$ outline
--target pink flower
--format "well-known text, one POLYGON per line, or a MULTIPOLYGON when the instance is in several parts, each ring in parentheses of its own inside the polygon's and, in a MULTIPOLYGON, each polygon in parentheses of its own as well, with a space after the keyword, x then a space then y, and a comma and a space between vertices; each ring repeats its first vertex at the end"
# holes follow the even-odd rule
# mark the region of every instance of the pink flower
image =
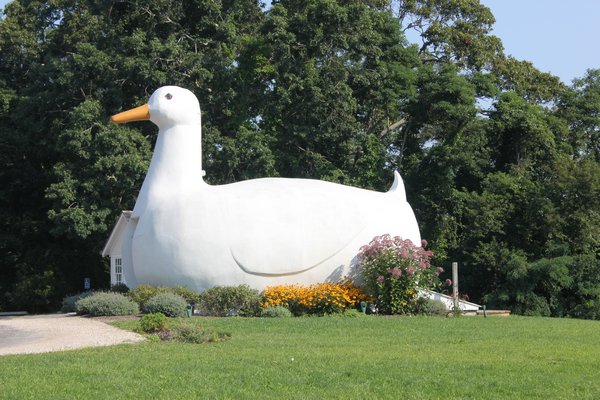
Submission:
POLYGON ((406 268, 407 273, 410 275, 414 275, 415 273, 415 267, 411 266, 410 266, 406 268))
POLYGON ((397 278, 401 277, 402 273, 402 270, 396 266, 388 271, 392 276, 392 277, 397 278))
POLYGON ((421 241, 421 245, 423 248, 427 247, 428 243, 427 240, 423 239, 421 241))
POLYGON ((446 279, 445 284, 448 286, 452 286, 452 280, 450 279, 446 279))
POLYGON ((377 282, 383 282, 385 279, 386 278, 382 275, 379 275, 377 278, 377 282))

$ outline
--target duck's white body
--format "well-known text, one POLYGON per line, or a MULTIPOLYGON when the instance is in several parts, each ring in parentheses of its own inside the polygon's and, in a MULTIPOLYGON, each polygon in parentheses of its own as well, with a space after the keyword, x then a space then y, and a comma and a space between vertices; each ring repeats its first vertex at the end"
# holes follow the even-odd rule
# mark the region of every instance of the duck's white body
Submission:
POLYGON ((191 92, 177 87, 162 87, 153 94, 149 103, 149 118, 159 126, 159 135, 152 160, 123 239, 123 270, 128 286, 133 287, 143 283, 168 286, 179 285, 201 290, 217 285, 248 284, 258 290, 270 285, 286 283, 313 283, 338 280, 346 276, 359 249, 377 235, 386 233, 409 239, 420 245, 420 234, 413 211, 406 200, 402 180, 396 172, 393 187, 386 194, 317 180, 274 178, 265 178, 218 186, 210 186, 202 180, 200 112, 197 100, 191 92))

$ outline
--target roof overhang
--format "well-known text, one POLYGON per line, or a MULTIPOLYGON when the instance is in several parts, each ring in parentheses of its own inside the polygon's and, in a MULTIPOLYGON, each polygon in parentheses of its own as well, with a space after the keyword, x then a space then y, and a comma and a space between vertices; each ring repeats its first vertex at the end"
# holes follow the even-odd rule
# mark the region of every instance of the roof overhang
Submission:
POLYGON ((131 216, 132 211, 124 210, 119 217, 101 253, 102 257, 110 256, 111 250, 120 239, 123 232, 131 216))

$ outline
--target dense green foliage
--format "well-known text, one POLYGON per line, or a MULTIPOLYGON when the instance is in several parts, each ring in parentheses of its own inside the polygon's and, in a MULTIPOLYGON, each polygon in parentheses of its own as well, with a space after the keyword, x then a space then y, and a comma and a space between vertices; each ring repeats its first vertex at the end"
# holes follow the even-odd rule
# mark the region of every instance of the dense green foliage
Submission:
POLYGON ((90 291, 86 291, 78 294, 66 296, 62 302, 61 312, 66 313, 76 312, 76 304, 79 300, 89 296, 96 292, 90 291))
POLYGON ((110 316, 131 315, 139 313, 139 305, 127 297, 119 293, 109 292, 95 292, 95 293, 80 299, 75 302, 75 309, 78 314, 97 316, 110 316))
POLYGON ((207 290, 202 293, 201 300, 197 308, 203 315, 218 316, 257 316, 261 313, 260 302, 261 298, 257 290, 251 288, 247 285, 239 285, 237 286, 216 286, 207 290))
POLYGON ((180 296, 185 299, 185 301, 189 304, 194 305, 199 303, 201 298, 201 293, 197 292, 186 287, 178 286, 173 289, 173 293, 174 293, 180 296))
POLYGON ((187 302, 184 298, 176 294, 167 292, 163 292, 155 295, 146 301, 143 307, 143 311, 147 313, 161 313, 168 317, 182 317, 186 315, 187 302))
POLYGON ((141 317, 139 321, 139 325, 142 332, 149 333, 155 333, 166 329, 167 325, 167 318, 164 313, 156 313, 146 314, 141 317))
POLYGON ((110 291, 125 294, 129 293, 130 289, 126 284, 122 283, 118 283, 118 284, 111 285, 110 290, 110 291))
POLYGON ((48 310, 58 308, 64 295, 79 291, 84 277, 91 277, 94 288, 108 287, 108 263, 98 255, 120 210, 131 209, 148 164, 157 129, 151 124, 109 125, 108 116, 146 101, 152 91, 165 83, 187 87, 198 96, 203 112, 204 166, 208 183, 217 184, 264 176, 309 177, 386 191, 395 168, 401 172, 423 236, 429 240, 436 266, 447 267, 452 260, 461 263, 461 289, 474 301, 527 314, 600 318, 600 73, 591 69, 570 87, 526 62, 504 55, 500 40, 490 34, 495 17, 477 0, 293 0, 274 1, 264 10, 257 0, 128 1, 14 0, 8 4, 0 21, 0 241, 0 309, 48 310), (424 42, 419 46, 406 42, 404 30, 417 29, 424 42))
MULTIPOLYGON (((250 397, 264 399, 558 399, 597 399, 600 392, 600 339, 598 335, 598 321, 521 317, 474 317, 454 318, 404 317, 394 318, 365 316, 361 318, 326 317, 320 318, 192 318, 204 329, 231 332, 231 339, 226 342, 196 345, 166 341, 124 345, 46 354, 3 356, 0 365, 2 384, 1 398, 15 399, 113 398, 118 399, 241 399, 250 397)), ((118 324, 134 330, 138 321, 123 321, 118 324)))
POLYGON ((136 287, 128 292, 127 295, 129 297, 134 301, 139 304, 142 309, 144 308, 147 301, 151 298, 161 293, 165 293, 170 292, 172 293, 172 289, 164 287, 147 285, 148 284, 144 284, 136 287))
POLYGON ((175 294, 183 298, 188 304, 197 304, 200 300, 200 294, 185 287, 181 287, 181 286, 173 288, 147 285, 148 284, 143 284, 127 292, 127 296, 139 304, 142 309, 143 309, 147 301, 151 298, 162 293, 170 293, 175 294))
POLYGON ((444 303, 440 301, 424 297, 420 297, 415 300, 413 305, 412 314, 416 315, 435 316, 447 316, 449 313, 449 311, 444 303))

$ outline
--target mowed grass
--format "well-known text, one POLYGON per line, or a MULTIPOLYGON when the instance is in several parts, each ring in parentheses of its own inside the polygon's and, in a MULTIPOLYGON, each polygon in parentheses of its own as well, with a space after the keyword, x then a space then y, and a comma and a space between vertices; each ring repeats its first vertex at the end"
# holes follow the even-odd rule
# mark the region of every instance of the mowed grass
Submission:
MULTIPOLYGON (((600 321, 512 317, 478 317, 446 318, 423 317, 307 318, 270 319, 250 318, 193 318, 194 322, 232 333, 231 340, 219 343, 194 345, 169 342, 157 342, 45 354, 0 357, 0 399, 204 399, 217 398, 250 399, 594 399, 600 398, 600 321)), ((118 326, 132 328, 136 323, 128 322, 118 326)))

